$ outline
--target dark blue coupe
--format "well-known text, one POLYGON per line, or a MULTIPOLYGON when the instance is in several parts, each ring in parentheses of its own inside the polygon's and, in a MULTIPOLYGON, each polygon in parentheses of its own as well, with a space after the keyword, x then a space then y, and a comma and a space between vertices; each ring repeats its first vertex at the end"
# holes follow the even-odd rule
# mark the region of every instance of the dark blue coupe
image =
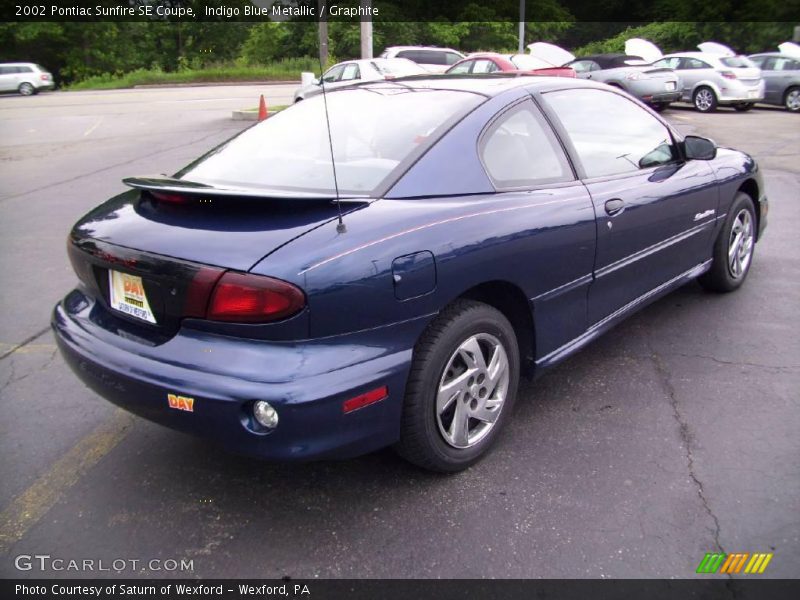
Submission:
POLYGON ((561 78, 460 78, 439 77, 370 83, 311 98, 239 134, 171 177, 129 178, 131 190, 106 202, 79 221, 69 235, 68 254, 81 283, 55 308, 52 322, 61 351, 77 375, 100 395, 132 412, 162 424, 219 441, 230 450, 270 459, 348 458, 391 445, 413 463, 441 472, 469 467, 488 450, 511 417, 520 374, 535 376, 573 353, 641 307, 696 277, 711 291, 732 291, 742 284, 751 265, 754 247, 766 224, 767 201, 759 168, 751 157, 696 136, 682 137, 656 114, 622 92, 600 84, 561 78))

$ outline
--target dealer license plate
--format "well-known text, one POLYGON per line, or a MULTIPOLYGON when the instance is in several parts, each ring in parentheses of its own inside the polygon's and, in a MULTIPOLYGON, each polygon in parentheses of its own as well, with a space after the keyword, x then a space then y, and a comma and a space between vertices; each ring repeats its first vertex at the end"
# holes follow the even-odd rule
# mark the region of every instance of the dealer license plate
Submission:
POLYGON ((115 271, 109 269, 109 295, 111 307, 116 310, 136 318, 153 324, 157 323, 149 304, 141 277, 115 271))

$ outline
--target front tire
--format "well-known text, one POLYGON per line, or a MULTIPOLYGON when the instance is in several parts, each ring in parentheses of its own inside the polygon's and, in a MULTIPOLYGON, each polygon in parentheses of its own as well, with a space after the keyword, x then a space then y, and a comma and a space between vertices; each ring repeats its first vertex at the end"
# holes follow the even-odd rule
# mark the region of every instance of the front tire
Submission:
POLYGON ((26 96, 30 96, 36 93, 36 90, 32 84, 25 82, 19 85, 18 91, 21 95, 26 96))
POLYGON ((705 86, 701 86, 693 93, 693 104, 698 111, 706 113, 715 111, 718 103, 715 92, 709 87, 705 86))
POLYGON ((800 112, 800 87, 790 87, 786 92, 784 98, 784 106, 788 111, 793 112, 800 112))
POLYGON ((722 229, 715 242, 713 250, 713 260, 711 268, 699 278, 700 284, 708 290, 718 292, 730 292, 741 286, 746 278, 752 261, 755 243, 756 220, 753 200, 746 193, 738 192, 732 204, 722 229))
POLYGON ((520 367, 518 344, 513 328, 504 315, 489 305, 471 300, 459 300, 448 307, 430 324, 415 347, 414 358, 406 389, 401 425, 401 437, 396 449, 401 456, 419 466, 429 470, 448 473, 463 470, 476 462, 488 452, 510 416, 516 396, 520 367))

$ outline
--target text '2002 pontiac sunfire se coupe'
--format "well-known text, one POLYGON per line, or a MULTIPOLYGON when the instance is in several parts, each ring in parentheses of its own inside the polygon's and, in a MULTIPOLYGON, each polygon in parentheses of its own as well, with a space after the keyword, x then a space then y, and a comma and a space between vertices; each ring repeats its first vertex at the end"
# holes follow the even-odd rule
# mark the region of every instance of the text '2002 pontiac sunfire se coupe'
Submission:
POLYGON ((393 445, 407 460, 444 473, 466 468, 487 452, 511 416, 520 375, 536 375, 573 353, 641 307, 696 277, 711 291, 732 291, 743 283, 751 264, 755 244, 766 224, 767 202, 760 172, 752 157, 697 137, 683 137, 637 100, 601 84, 559 78, 459 78, 439 77, 369 83, 311 98, 237 135, 171 177, 126 179, 132 189, 106 202, 80 220, 69 235, 68 254, 81 283, 55 307, 52 322, 61 351, 77 375, 96 392, 129 411, 168 426, 214 439, 232 451, 269 459, 346 458, 393 445))

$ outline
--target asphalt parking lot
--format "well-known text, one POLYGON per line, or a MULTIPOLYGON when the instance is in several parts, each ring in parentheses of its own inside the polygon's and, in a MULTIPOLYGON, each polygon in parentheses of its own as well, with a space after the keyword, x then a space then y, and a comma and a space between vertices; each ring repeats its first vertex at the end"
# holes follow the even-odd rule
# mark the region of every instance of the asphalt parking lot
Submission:
POLYGON ((238 86, 52 94, 0 97, 0 527, 0 577, 117 576, 111 571, 16 570, 16 556, 45 555, 66 560, 127 561, 122 574, 129 577, 576 577, 691 577, 706 552, 774 552, 766 577, 800 577, 800 285, 800 203, 799 116, 768 107, 741 114, 727 108, 706 116, 682 106, 663 113, 676 127, 752 153, 763 167, 771 206, 766 236, 758 245, 747 285, 732 295, 712 296, 693 283, 652 305, 533 384, 523 384, 514 418, 497 448, 479 465, 452 477, 417 471, 387 450, 352 461, 294 465, 270 464, 226 454, 209 444, 124 414, 83 387, 58 356, 49 327, 50 310, 75 282, 63 248, 71 224, 91 207, 125 189, 119 180, 133 174, 170 173, 249 124, 230 120, 231 110, 254 106, 261 92, 272 105, 289 103, 294 86, 238 86), (192 572, 164 571, 168 559, 192 561, 192 572))

